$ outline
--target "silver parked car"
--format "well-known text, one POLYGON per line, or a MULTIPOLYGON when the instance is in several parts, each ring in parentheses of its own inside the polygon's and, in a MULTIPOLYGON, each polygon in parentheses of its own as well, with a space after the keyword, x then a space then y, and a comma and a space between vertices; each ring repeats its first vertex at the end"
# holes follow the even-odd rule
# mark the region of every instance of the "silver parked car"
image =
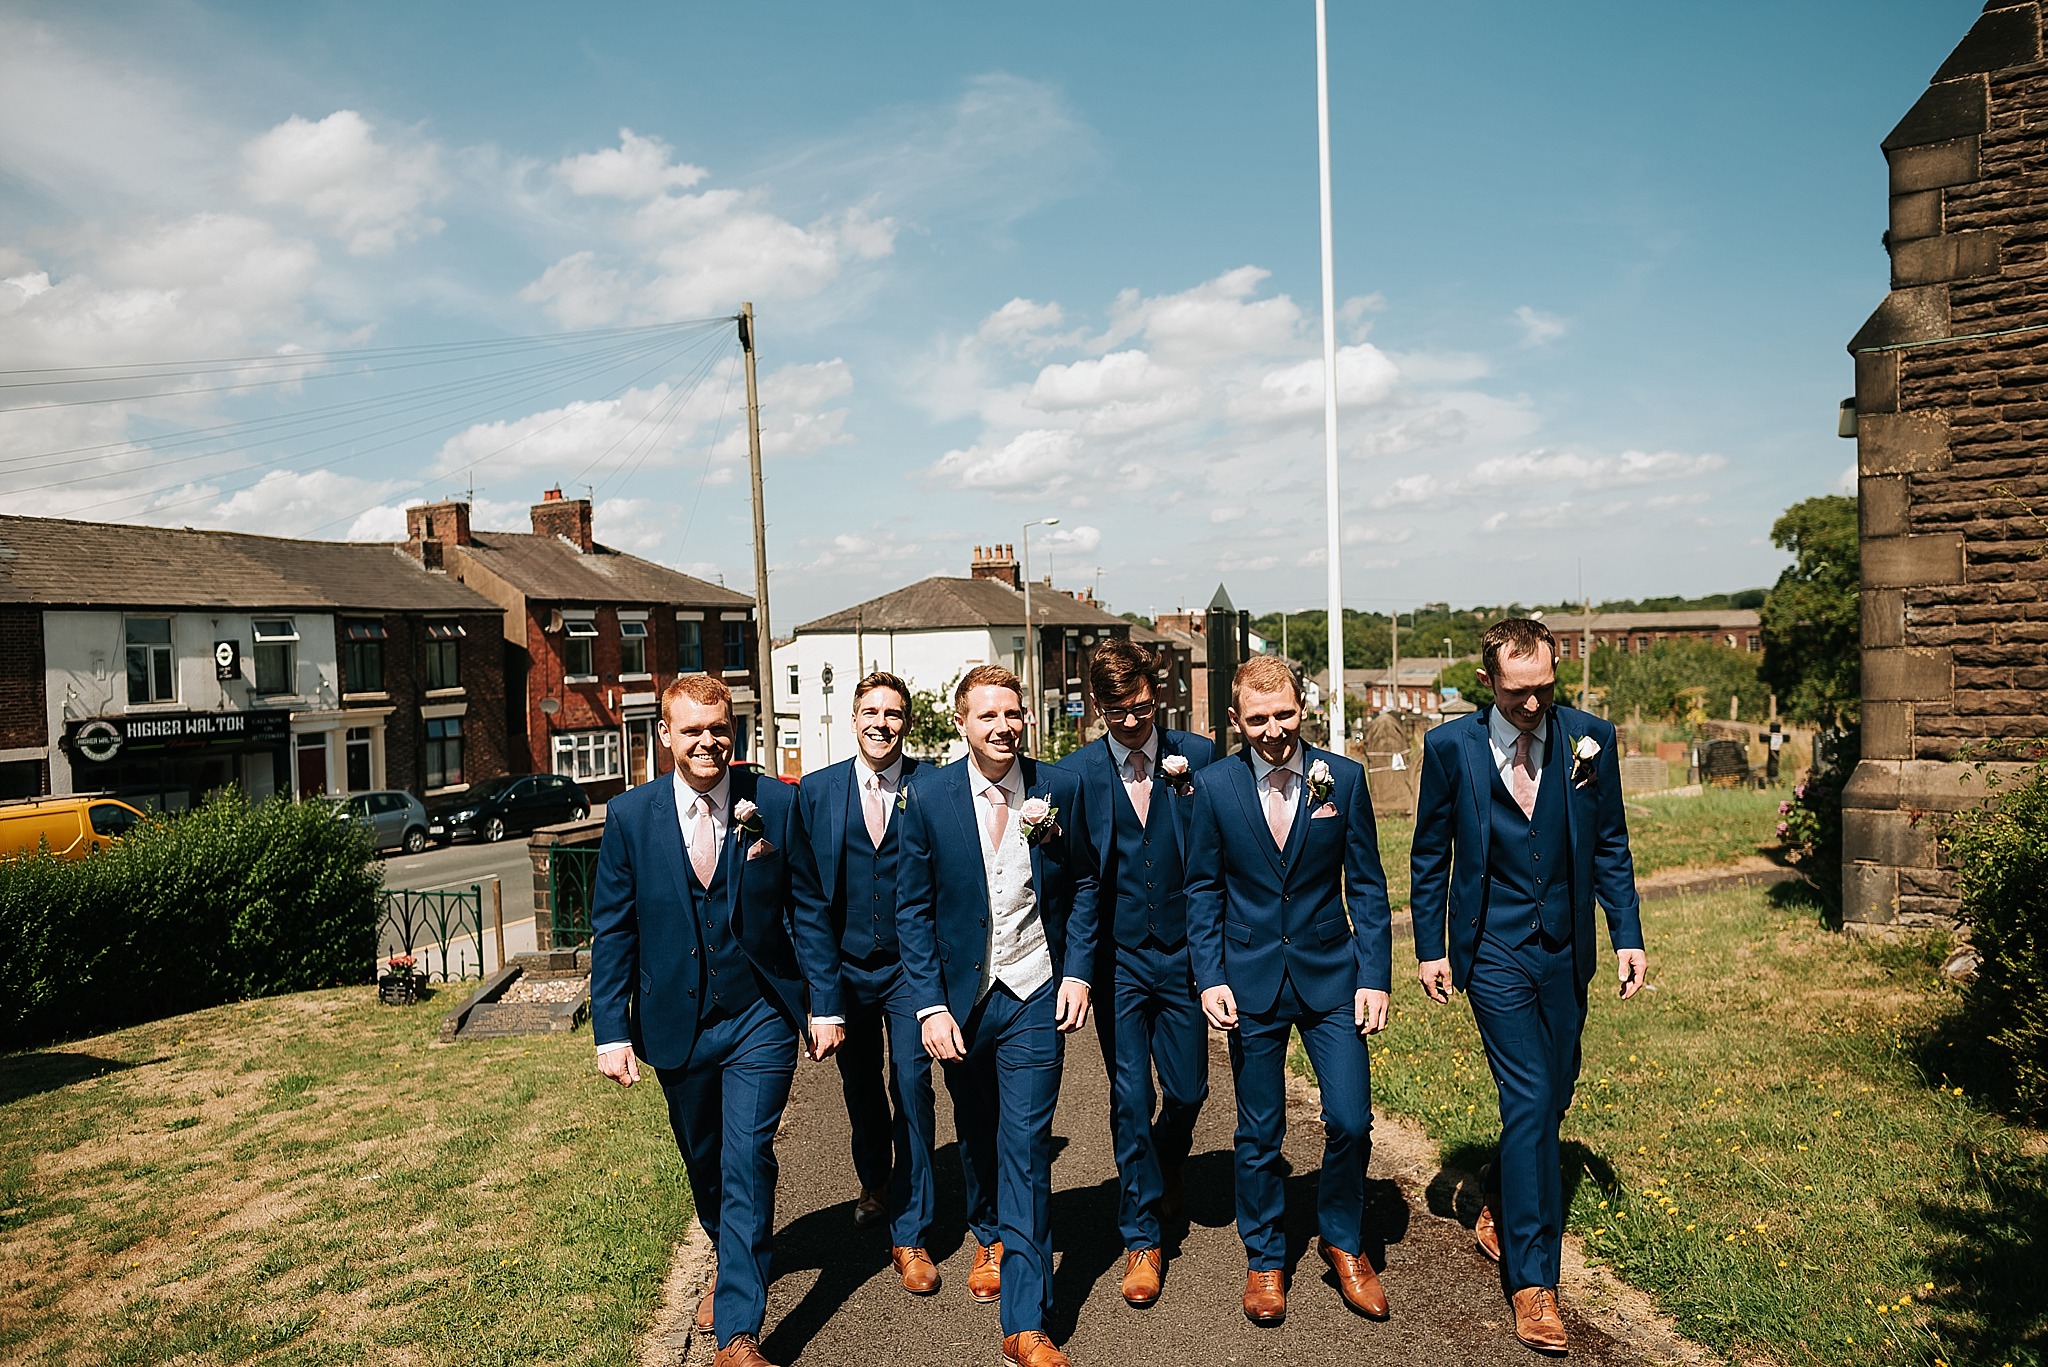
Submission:
POLYGON ((373 834, 375 847, 380 851, 401 847, 406 853, 420 853, 428 847, 429 820, 423 804, 410 793, 396 790, 380 790, 350 795, 345 801, 344 810, 350 818, 368 826, 373 834))

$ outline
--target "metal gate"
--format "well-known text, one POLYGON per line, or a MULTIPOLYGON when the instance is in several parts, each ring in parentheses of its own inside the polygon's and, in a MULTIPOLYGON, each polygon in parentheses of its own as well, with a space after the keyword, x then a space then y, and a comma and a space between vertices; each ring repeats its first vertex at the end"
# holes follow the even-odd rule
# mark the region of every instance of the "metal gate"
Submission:
POLYGON ((465 889, 384 889, 379 893, 378 962, 380 969, 393 954, 413 955, 418 974, 443 981, 483 976, 482 889, 480 882, 465 889))
POLYGON ((587 946, 591 938, 590 912, 595 885, 599 851, 597 847, 554 846, 548 853, 548 883, 554 948, 577 948, 587 946))

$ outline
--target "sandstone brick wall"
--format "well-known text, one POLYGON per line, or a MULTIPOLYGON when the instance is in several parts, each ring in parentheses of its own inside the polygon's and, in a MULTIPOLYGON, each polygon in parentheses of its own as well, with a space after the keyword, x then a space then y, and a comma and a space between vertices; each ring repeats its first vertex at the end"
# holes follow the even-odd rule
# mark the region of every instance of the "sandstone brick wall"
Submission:
POLYGON ((1982 795, 1965 762, 1999 741, 2048 736, 2048 300, 2048 66, 2042 59, 2040 4, 1994 0, 1883 146, 1890 169, 1892 292, 1853 340, 1862 528, 1863 757, 1846 796, 1845 914, 1853 921, 1887 922, 1935 919, 1953 910, 1952 896, 1927 835, 1925 812, 1955 808, 1982 795))

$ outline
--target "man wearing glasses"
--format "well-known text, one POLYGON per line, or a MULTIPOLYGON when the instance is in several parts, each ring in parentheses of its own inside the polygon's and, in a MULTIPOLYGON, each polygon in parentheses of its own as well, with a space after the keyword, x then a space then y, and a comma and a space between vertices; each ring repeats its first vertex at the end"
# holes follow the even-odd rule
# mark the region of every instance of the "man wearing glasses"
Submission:
POLYGON ((1150 1307, 1161 1293, 1165 1226, 1181 1218, 1183 1165, 1189 1153, 1196 1118, 1209 1090, 1206 1027, 1188 960, 1183 862, 1193 773, 1214 757, 1209 739, 1155 725, 1158 659, 1142 646, 1114 637, 1094 649, 1089 680, 1108 733, 1061 762, 1081 777, 1097 860, 1102 922, 1095 979, 1098 989, 1097 1026, 1112 1087, 1112 1134, 1119 1174, 1119 1226, 1127 1251, 1121 1293, 1133 1307, 1150 1307), (1161 1092, 1155 1116, 1154 1067, 1161 1092))

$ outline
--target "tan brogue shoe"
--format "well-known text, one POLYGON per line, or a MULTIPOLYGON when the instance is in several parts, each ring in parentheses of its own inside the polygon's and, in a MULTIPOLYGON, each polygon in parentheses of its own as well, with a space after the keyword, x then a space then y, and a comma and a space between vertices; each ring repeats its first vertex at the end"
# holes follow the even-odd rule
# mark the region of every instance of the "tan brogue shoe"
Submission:
POLYGON ((1496 1263, 1500 1262, 1502 1256, 1498 1228, 1489 1196, 1483 1203, 1476 1219, 1473 1231, 1475 1242, 1480 1252, 1496 1263))
POLYGON ((1515 1292, 1512 1297, 1516 1336, 1525 1345, 1542 1352, 1561 1354, 1568 1352, 1568 1343, 1555 1290, 1547 1287, 1527 1287, 1515 1292))
POLYGON ((1283 1270, 1249 1270, 1242 1303, 1245 1315, 1255 1323, 1262 1325, 1275 1325, 1284 1320, 1286 1308, 1286 1296, 1283 1270))
POLYGON ((1160 1295, 1163 1272, 1163 1257, 1160 1248, 1127 1251, 1127 1266, 1121 1282, 1121 1294, 1130 1305, 1137 1308, 1149 1308, 1160 1295))
POLYGON ((1005 1337, 1003 1341, 1003 1355, 1005 1363, 1025 1367, 1071 1367, 1070 1359, 1043 1333, 1038 1331, 1023 1331, 1005 1337))
POLYGON ((891 1249, 892 1263, 906 1290, 915 1295, 928 1295, 938 1291, 940 1284, 940 1274, 935 1264, 924 1248, 896 1246, 891 1249))
POLYGON ((1388 1302, 1380 1280, 1367 1260, 1337 1248, 1323 1240, 1319 1240, 1320 1254, 1333 1272, 1341 1296, 1352 1309, 1370 1318, 1383 1319, 1389 1315, 1388 1302))
POLYGON ((714 1304, 715 1290, 707 1289, 701 1299, 696 1311, 694 1327, 698 1333, 710 1333, 714 1327, 714 1304))
POLYGON ((977 1244, 975 1256, 968 1278, 968 1288, 971 1298, 978 1303, 994 1303, 1000 1299, 1001 1269, 1003 1246, 1000 1240, 988 1245, 977 1244))
POLYGON ((867 1189, 863 1188, 855 1204, 853 1217, 856 1227, 870 1227, 883 1221, 887 1217, 886 1200, 886 1189, 867 1189))
POLYGON ((727 1344, 716 1351, 713 1361, 715 1367, 775 1367, 762 1353, 754 1335, 735 1335, 727 1344))

